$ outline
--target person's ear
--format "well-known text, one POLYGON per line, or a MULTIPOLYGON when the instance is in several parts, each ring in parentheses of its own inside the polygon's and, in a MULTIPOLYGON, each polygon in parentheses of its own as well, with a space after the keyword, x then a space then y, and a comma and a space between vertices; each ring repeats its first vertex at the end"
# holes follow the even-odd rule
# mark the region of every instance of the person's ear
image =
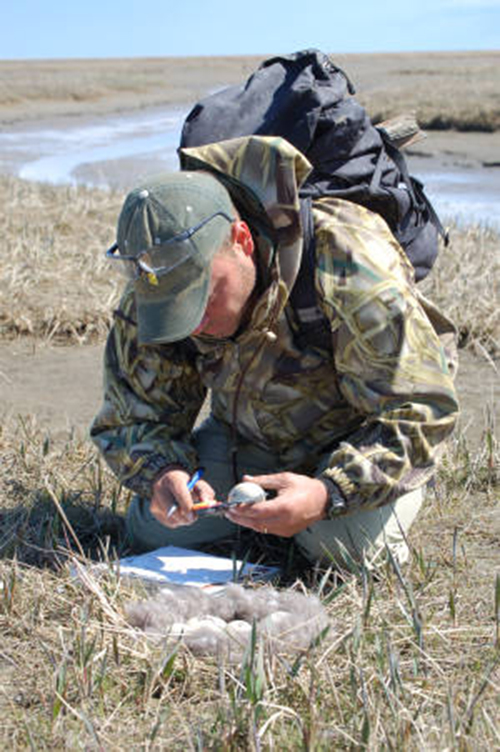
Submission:
POLYGON ((249 227, 245 221, 241 220, 235 220, 232 226, 232 235, 231 237, 233 245, 239 246, 247 256, 251 256, 254 251, 254 241, 249 227))

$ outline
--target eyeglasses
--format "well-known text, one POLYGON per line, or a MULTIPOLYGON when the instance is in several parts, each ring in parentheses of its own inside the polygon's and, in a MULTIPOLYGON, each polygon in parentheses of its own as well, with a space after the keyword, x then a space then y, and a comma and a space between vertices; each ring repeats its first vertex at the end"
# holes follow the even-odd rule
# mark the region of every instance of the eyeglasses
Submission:
POLYGON ((222 217, 232 224, 236 219, 222 211, 218 211, 202 220, 195 225, 168 239, 155 247, 141 251, 136 255, 127 255, 119 253, 119 247, 117 243, 113 244, 105 253, 106 258, 116 261, 128 262, 124 269, 127 277, 134 280, 139 278, 143 275, 151 285, 158 285, 158 277, 168 273, 197 253, 196 246, 186 253, 185 246, 180 246, 188 241, 203 227, 218 216, 222 217), (175 244, 179 245, 180 257, 169 266, 155 266, 154 259, 155 252, 168 246, 174 246, 175 244))

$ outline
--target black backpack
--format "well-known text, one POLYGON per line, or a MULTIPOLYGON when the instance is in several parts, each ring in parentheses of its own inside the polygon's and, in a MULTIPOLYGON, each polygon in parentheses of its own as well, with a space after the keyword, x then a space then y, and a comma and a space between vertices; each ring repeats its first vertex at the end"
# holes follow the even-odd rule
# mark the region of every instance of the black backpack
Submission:
POLYGON ((304 236, 303 262, 290 301, 299 322, 304 341, 311 344, 311 338, 323 341, 325 337, 314 332, 324 328, 321 314, 315 303, 314 278, 314 236, 310 204, 313 198, 328 195, 359 203, 383 217, 415 268, 415 277, 418 282, 428 274, 437 256, 439 233, 447 241, 446 234, 419 181, 408 173, 405 159, 385 129, 374 125, 363 108, 353 96, 355 90, 345 73, 331 62, 328 56, 317 50, 305 50, 294 54, 270 58, 262 63, 244 84, 229 87, 198 102, 186 118, 181 135, 181 147, 192 147, 252 134, 282 136, 302 152, 312 164, 313 170, 300 190, 304 236))

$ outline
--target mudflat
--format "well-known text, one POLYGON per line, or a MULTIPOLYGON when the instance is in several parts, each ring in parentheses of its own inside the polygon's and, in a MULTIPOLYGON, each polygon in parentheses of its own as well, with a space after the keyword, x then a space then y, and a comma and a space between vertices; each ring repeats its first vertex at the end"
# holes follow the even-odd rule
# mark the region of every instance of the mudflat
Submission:
MULTIPOLYGON (((87 120, 146 109, 179 105, 187 107, 208 93, 222 87, 243 82, 265 58, 261 56, 221 57, 100 59, 88 60, 0 61, 0 129, 28 129, 54 124, 71 127, 87 120)), ((421 127, 429 135, 412 150, 419 156, 443 159, 456 164, 473 163, 489 166, 500 162, 500 50, 485 52, 361 54, 331 54, 332 60, 346 72, 356 89, 356 96, 366 108, 375 122, 406 112, 414 112, 421 127)))
MULTIPOLYGON (((4 124, 45 117, 101 114, 161 105, 194 102, 201 96, 218 87, 243 81, 265 57, 255 56, 228 57, 214 57, 84 60, 0 61, 0 122, 4 124)), ((364 54, 338 55, 329 50, 333 62, 345 70, 357 89, 357 96, 376 120, 408 109, 415 110, 423 127, 484 131, 494 131, 500 128, 500 113, 498 107, 498 92, 500 88, 500 51, 481 52, 364 54)))

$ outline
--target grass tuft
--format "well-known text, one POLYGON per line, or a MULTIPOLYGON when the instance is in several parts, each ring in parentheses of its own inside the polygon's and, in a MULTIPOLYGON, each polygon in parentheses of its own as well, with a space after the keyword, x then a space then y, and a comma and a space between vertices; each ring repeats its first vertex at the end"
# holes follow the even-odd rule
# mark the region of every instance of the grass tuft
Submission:
POLYGON ((441 245, 437 261, 430 274, 419 287, 435 303, 453 320, 458 329, 460 337, 460 346, 473 346, 494 356, 500 355, 500 235, 494 231, 480 226, 474 226, 463 228, 452 226, 450 230, 450 242, 447 248, 441 245))
POLYGON ((114 193, 77 187, 59 187, 26 182, 14 178, 0 177, 0 193, 5 221, 3 229, 3 261, 0 276, 0 337, 6 338, 27 335, 59 342, 82 343, 104 338, 110 324, 111 312, 118 299, 122 282, 110 269, 103 252, 113 242, 114 228, 123 197, 114 193))

